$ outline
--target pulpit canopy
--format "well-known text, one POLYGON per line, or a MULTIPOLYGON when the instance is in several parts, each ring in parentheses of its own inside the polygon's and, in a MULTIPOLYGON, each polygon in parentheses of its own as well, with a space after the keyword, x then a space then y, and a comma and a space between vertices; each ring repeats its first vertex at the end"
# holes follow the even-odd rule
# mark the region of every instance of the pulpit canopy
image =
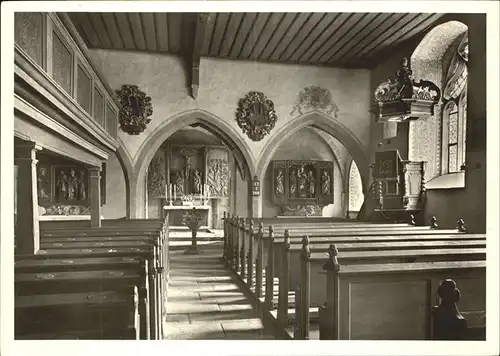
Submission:
POLYGON ((390 78, 378 85, 374 93, 374 103, 372 107, 372 111, 375 115, 376 121, 380 123, 393 122, 404 122, 408 120, 414 120, 427 115, 433 115, 434 111, 434 107, 438 102, 441 95, 440 90, 435 84, 428 80, 414 81, 412 76, 412 72, 408 65, 408 58, 403 58, 400 66, 397 70, 394 77, 390 78))

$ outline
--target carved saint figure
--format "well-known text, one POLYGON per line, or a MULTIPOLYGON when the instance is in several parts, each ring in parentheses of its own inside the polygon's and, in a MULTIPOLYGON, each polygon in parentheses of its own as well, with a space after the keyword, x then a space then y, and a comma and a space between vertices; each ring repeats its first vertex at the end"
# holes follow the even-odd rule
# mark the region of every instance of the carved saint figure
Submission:
POLYGON ((194 172, 193 177, 193 182, 194 194, 201 194, 202 192, 202 184, 200 172, 197 168, 194 172))
POLYGON ((284 170, 280 169, 276 177, 276 186, 275 191, 276 189, 276 195, 280 196, 284 194, 283 171, 284 170))
POLYGON ((86 188, 85 179, 85 175, 84 171, 80 171, 80 175, 78 180, 79 190, 78 188, 79 194, 79 199, 84 200, 86 199, 86 188))
POLYGON ((291 197, 295 196, 297 189, 297 174, 296 170, 292 170, 290 177, 290 183, 289 192, 289 196, 291 197))
POLYGON ((37 178, 38 190, 38 198, 40 199, 49 198, 47 191, 46 193, 45 185, 47 180, 46 173, 46 168, 40 168, 39 174, 37 178))
POLYGON ((314 175, 312 170, 310 170, 309 169, 307 178, 308 184, 308 196, 312 198, 313 197, 315 197, 315 187, 316 183, 314 175))
POLYGON ((76 199, 77 197, 77 193, 79 184, 78 179, 76 176, 76 171, 72 168, 70 171, 70 175, 68 179, 68 187, 67 196, 68 200, 76 199))
POLYGON ((303 167, 301 167, 298 172, 297 174, 298 182, 298 186, 299 196, 303 198, 303 197, 307 197, 307 176, 305 172, 303 167))
POLYGON ((61 170, 57 183, 58 193, 58 198, 59 200, 66 199, 67 195, 68 187, 68 179, 65 173, 61 170))
POLYGON ((184 195, 184 181, 183 172, 177 172, 176 183, 176 194, 180 196, 183 195, 184 195))
POLYGON ((331 181, 329 173, 327 171, 323 171, 323 174, 321 178, 322 188, 322 194, 325 195, 330 195, 331 193, 331 181))
POLYGON ((413 94, 412 73, 411 69, 410 69, 408 64, 408 60, 405 56, 401 62, 401 66, 397 71, 396 75, 398 83, 398 89, 399 93, 402 98, 411 98, 413 94))

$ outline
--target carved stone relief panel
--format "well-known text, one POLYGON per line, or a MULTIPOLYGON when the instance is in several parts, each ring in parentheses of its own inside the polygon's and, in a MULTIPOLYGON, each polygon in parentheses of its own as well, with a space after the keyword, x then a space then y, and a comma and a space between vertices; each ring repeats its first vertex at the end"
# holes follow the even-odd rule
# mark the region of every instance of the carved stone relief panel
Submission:
POLYGON ((409 147, 409 161, 426 161, 425 172, 425 181, 428 181, 436 176, 440 174, 441 160, 441 126, 439 122, 440 120, 434 116, 426 116, 410 122, 409 131, 410 144, 409 147))
POLYGON ((314 110, 319 110, 323 111, 327 114, 337 118, 339 110, 337 104, 333 101, 331 92, 327 89, 316 86, 310 86, 303 89, 299 94, 297 98, 296 102, 290 115, 294 115, 297 114, 302 115, 306 112, 314 110))
POLYGON ((43 57, 44 35, 43 29, 44 17, 43 13, 31 12, 16 12, 14 16, 15 36, 15 42, 39 65, 43 67, 43 57))
POLYGON ((153 158, 149 166, 148 173, 148 196, 151 198, 160 198, 165 196, 165 186, 166 182, 165 175, 165 161, 163 155, 163 151, 158 151, 153 158))

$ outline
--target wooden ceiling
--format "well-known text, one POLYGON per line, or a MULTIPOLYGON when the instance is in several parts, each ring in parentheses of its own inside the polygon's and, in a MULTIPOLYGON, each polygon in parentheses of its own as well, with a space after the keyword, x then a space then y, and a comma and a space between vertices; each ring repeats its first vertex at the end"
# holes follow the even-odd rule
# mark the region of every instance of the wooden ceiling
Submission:
POLYGON ((408 39, 421 34, 437 22, 445 14, 423 13, 211 13, 200 15, 196 13, 83 13, 68 13, 71 20, 89 48, 155 52, 193 56, 193 52, 198 52, 198 56, 242 60, 295 63, 347 67, 370 67, 377 63, 380 54, 408 39), (203 27, 198 27, 201 20, 203 27))

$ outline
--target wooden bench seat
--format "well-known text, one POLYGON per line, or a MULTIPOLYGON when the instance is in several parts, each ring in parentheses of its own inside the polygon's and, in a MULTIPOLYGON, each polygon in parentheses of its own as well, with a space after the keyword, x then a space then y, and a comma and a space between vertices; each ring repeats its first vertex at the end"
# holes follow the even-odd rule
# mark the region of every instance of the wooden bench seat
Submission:
POLYGON ((26 296, 17 296, 15 302, 15 338, 24 340, 35 339, 63 339, 67 338, 78 339, 99 339, 106 338, 139 339, 140 332, 138 298, 138 287, 128 287, 130 288, 112 291, 89 293, 78 293, 46 294, 26 296))
POLYGON ((482 261, 443 261, 415 263, 340 265, 340 271, 329 267, 327 280, 329 293, 325 295, 327 302, 321 322, 324 329, 322 335, 324 339, 335 339, 422 340, 431 338, 431 319, 432 305, 437 303, 437 289, 441 281, 452 277, 460 286, 460 291, 467 291, 462 296, 459 306, 467 312, 485 315, 486 261, 482 261))
POLYGON ((153 235, 138 235, 134 236, 96 236, 74 237, 45 237, 41 239, 41 243, 48 243, 71 242, 87 242, 118 241, 116 242, 125 241, 149 241, 154 242, 157 238, 153 235))

